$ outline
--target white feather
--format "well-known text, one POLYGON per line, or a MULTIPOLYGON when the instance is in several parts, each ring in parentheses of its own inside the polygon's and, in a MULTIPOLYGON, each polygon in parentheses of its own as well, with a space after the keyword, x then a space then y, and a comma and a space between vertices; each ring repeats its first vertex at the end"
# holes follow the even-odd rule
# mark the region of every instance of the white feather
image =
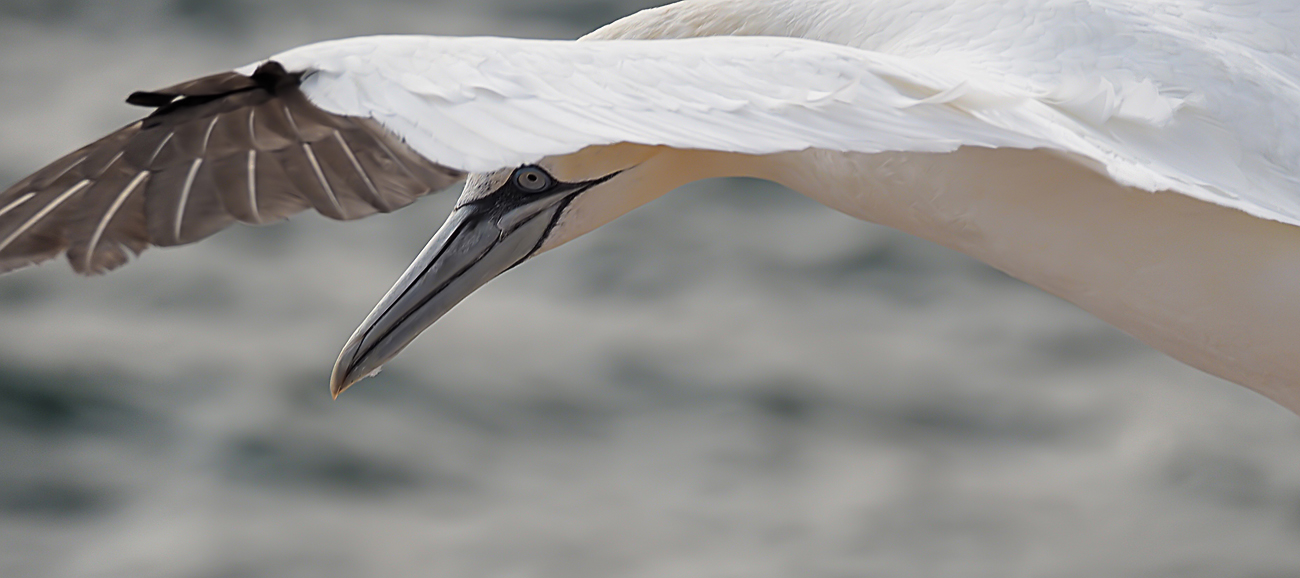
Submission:
POLYGON ((312 71, 302 87, 312 102, 334 113, 375 118, 435 162, 469 171, 489 171, 601 144, 623 142, 763 154, 814 148, 865 153, 892 151, 943 152, 966 146, 1053 149, 1097 162, 1116 182, 1148 190, 1171 190, 1264 218, 1300 225, 1300 66, 1295 61, 1296 9, 1279 2, 1237 2, 1235 16, 1208 2, 1013 1, 1000 3, 814 0, 807 3, 717 0, 669 6, 675 21, 689 21, 693 10, 704 25, 667 31, 637 24, 663 20, 652 11, 624 19, 580 42, 405 36, 363 37, 304 46, 271 57, 291 70, 312 71), (709 9, 742 21, 748 31, 771 34, 805 33, 829 42, 797 38, 713 37, 647 41, 603 38, 689 36, 727 25, 707 18, 709 9), (818 21, 805 14, 835 14, 818 21))
MULTIPOLYGON (((691 179, 740 174, 775 180, 850 215, 899 228, 961 251, 1076 304, 1182 361, 1255 389, 1300 413, 1300 364, 1293 352, 1300 311, 1296 304, 1300 209, 1300 4, 1287 0, 690 0, 626 17, 575 42, 491 38, 371 37, 320 43, 271 57, 291 70, 307 71, 302 88, 312 102, 333 113, 375 118, 433 162, 482 174, 537 161, 558 166, 583 156, 563 157, 597 144, 664 145, 619 183, 575 198, 540 249, 549 250, 691 179)), ((473 176, 462 203, 483 192, 494 176, 473 176)), ((617 156, 642 148, 596 150, 617 156)))

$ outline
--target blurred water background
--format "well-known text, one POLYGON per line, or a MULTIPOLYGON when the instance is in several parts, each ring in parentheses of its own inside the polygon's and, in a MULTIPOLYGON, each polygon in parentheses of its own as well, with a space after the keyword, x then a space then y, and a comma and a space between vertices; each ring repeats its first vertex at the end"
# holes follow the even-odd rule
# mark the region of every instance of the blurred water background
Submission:
MULTIPOLYGON (((1300 419, 1252 392, 1179 365, 1073 307, 956 253, 846 217, 769 183, 737 179, 706 182, 678 191, 491 283, 438 323, 383 372, 332 403, 325 384, 339 346, 443 220, 455 191, 392 214, 344 225, 309 214, 268 228, 236 227, 194 247, 149 251, 125 269, 103 278, 77 278, 62 261, 0 277, 0 576, 167 578, 418 576, 533 577, 1292 577, 1300 575, 1300 419)), ((570 38, 647 4, 637 0, 352 1, 348 0, 0 0, 0 184, 5 185, 142 114, 121 103, 126 94, 233 67, 309 41, 377 32, 570 38)))

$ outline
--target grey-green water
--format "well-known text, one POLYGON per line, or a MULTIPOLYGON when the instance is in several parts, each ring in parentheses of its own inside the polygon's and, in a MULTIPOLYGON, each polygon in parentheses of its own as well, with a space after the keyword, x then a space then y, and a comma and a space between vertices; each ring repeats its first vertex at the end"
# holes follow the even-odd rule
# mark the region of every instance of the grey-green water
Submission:
MULTIPOLYGON (((0 277, 0 576, 170 578, 415 576, 990 577, 1286 577, 1300 575, 1300 419, 1252 393, 1171 361, 1072 307, 953 252, 848 218, 767 183, 732 179, 692 185, 506 275, 455 309, 385 370, 332 403, 325 386, 337 348, 442 221, 454 191, 393 214, 344 225, 305 215, 286 225, 234 229, 193 247, 150 252, 106 278, 78 279, 62 261, 0 277)), ((384 32, 571 37, 637 7, 637 3, 578 0, 423 2, 124 0, 120 2, 0 0, 0 186, 140 114, 120 103, 128 93, 239 65, 290 46, 325 38, 384 32)))

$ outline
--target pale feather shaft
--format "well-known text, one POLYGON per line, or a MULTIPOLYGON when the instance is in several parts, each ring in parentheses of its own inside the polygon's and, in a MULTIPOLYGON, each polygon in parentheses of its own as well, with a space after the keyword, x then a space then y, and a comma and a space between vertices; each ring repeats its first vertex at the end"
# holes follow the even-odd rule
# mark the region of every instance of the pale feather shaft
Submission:
POLYGON ((32 192, 29 192, 15 199, 3 207, 0 207, 0 216, 1 216, 34 197, 36 193, 32 192))
POLYGON ((174 238, 180 239, 184 220, 184 216, 191 190, 198 171, 203 162, 203 158, 193 160, 187 173, 183 184, 179 192, 177 206, 174 221, 174 238))
POLYGON ((81 191, 91 184, 91 181, 83 179, 52 200, 26 221, 19 226, 9 235, 4 240, 0 241, 0 252, 8 246, 16 239, 50 213, 56 209, 71 196, 81 191))
POLYGON ((249 150, 247 154, 247 182, 248 200, 253 216, 254 222, 261 223, 261 217, 258 210, 257 188, 256 184, 257 180, 257 173, 256 168, 257 154, 257 150, 249 150))
POLYGON ((319 182, 322 189, 328 197, 331 203, 340 215, 346 215, 333 188, 323 172, 320 164, 310 144, 302 143, 302 149, 311 166, 313 173, 319 182))
POLYGON ((335 140, 344 152, 350 162, 353 169, 362 180, 370 194, 377 199, 381 198, 380 193, 367 173, 358 160, 351 148, 343 138, 339 132, 335 129, 333 136, 335 140))
POLYGON ((89 271, 93 270, 92 264, 95 256, 95 251, 104 232, 125 201, 150 174, 148 171, 140 171, 130 182, 116 198, 100 220, 91 236, 84 260, 84 270, 89 271))

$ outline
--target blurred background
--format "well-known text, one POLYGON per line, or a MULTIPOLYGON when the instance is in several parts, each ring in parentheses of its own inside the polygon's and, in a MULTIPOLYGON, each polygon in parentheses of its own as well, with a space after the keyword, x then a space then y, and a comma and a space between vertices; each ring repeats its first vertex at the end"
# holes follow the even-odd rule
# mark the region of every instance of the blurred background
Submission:
MULTIPOLYGON (((196 246, 148 252, 123 270, 101 278, 78 278, 62 260, 0 277, 0 577, 186 578, 411 576, 566 577, 612 576, 1219 577, 1279 578, 1300 575, 1300 418, 1249 391, 1180 365, 1069 305, 949 250, 843 216, 770 183, 738 179, 703 182, 679 191, 498 279, 457 307, 379 375, 331 402, 326 379, 344 340, 443 221, 454 190, 394 214, 343 224, 309 214, 267 228, 236 227, 196 246)), ((654 2, 589 0, 372 1, 330 0, 0 0, 0 185, 7 186, 59 156, 143 114, 123 104, 124 95, 237 66, 310 41, 379 32, 571 38, 654 2)))

